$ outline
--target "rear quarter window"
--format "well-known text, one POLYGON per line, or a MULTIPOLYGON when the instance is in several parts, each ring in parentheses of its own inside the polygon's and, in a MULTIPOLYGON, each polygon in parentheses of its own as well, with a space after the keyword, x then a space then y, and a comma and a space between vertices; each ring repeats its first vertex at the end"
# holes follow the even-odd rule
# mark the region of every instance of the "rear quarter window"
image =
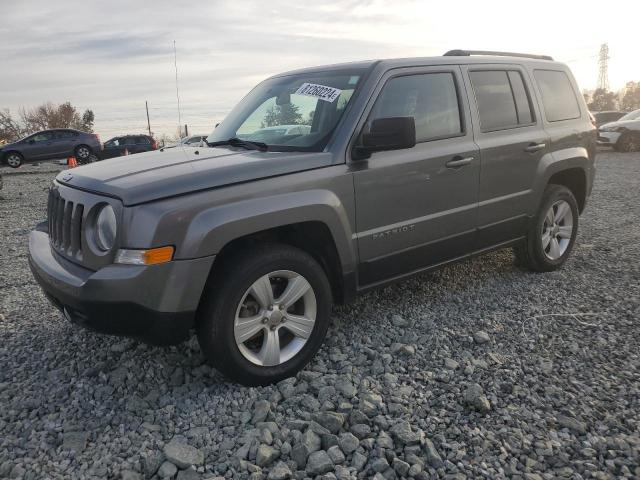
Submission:
POLYGON ((548 70, 534 70, 534 76, 541 92, 543 105, 545 112, 546 119, 551 122, 575 119, 580 117, 580 111, 576 95, 569 79, 566 73, 562 71, 548 70))

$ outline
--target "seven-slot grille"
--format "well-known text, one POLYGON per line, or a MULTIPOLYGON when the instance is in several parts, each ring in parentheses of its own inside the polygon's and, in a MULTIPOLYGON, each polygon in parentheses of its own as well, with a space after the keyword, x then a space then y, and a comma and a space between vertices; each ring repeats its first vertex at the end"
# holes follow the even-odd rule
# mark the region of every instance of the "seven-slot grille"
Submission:
POLYGON ((57 250, 66 255, 80 259, 82 255, 82 244, 81 240, 82 222, 84 207, 82 204, 64 200, 56 190, 51 190, 49 194, 47 215, 50 240, 53 247, 57 250))

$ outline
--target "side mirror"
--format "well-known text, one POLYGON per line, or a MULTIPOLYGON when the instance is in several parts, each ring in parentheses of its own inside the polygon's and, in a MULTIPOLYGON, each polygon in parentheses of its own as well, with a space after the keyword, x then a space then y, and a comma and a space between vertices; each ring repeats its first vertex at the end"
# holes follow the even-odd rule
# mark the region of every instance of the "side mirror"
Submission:
POLYGON ((362 134, 361 140, 361 144, 354 148, 354 157, 358 159, 368 158, 371 153, 378 151, 406 149, 414 147, 416 143, 415 122, 413 117, 389 117, 372 120, 370 131, 362 134))

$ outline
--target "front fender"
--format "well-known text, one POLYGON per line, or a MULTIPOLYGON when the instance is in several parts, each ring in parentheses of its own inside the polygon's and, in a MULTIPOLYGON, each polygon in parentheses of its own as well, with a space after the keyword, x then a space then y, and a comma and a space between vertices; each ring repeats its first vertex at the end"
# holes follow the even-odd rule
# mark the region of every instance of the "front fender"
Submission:
POLYGON ((347 211, 337 195, 329 190, 318 189, 293 192, 250 199, 212 207, 200 212, 192 219, 176 252, 176 258, 195 258, 217 254, 228 243, 235 239, 272 228, 309 221, 318 221, 326 225, 331 232, 344 272, 354 271, 355 265, 355 255, 351 239, 352 234, 347 211))

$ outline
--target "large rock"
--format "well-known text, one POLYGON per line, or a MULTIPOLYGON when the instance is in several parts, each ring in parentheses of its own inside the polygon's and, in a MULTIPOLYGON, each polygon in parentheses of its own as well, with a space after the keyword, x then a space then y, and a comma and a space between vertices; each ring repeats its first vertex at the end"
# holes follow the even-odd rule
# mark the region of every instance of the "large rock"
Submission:
POLYGON ((422 432, 414 432, 410 426, 409 422, 405 421, 400 421, 391 427, 390 431, 393 436, 401 443, 405 445, 412 445, 420 443, 422 432))
POLYGON ((373 393, 366 393, 360 397, 360 401, 359 408, 367 417, 372 417, 377 415, 383 404, 381 396, 377 394, 373 393))
POLYGON ((306 445, 299 443, 293 447, 290 454, 291 458, 296 464, 298 469, 304 469, 306 465, 308 457, 311 453, 306 445))
POLYGON ((279 462, 276 466, 272 468, 268 475, 267 480, 286 480, 292 478, 292 473, 288 466, 283 462, 279 462))
POLYGON ((319 424, 324 427, 332 433, 335 434, 339 432, 345 421, 345 415, 334 412, 327 411, 325 412, 320 412, 313 415, 313 419, 319 424))
POLYGON ((430 439, 425 439, 425 443, 424 447, 428 463, 433 467, 437 469, 443 467, 444 463, 439 453, 430 439))
POLYGON ((311 453, 308 459, 307 458, 306 472, 311 475, 321 475, 330 472, 334 467, 333 463, 327 452, 322 450, 311 453))
POLYGON ((338 445, 334 445, 327 450, 327 453, 331 459, 334 464, 343 464, 346 459, 344 454, 341 450, 338 445))
POLYGON ((349 454, 353 452, 358 448, 359 444, 359 440, 356 436, 351 433, 347 432, 340 435, 339 437, 338 444, 340 448, 344 453, 349 454))
POLYGON ((482 387, 477 383, 469 386, 465 391, 464 396, 464 400, 465 404, 481 413, 487 413, 491 408, 490 402, 484 394, 482 387))
POLYGON ((575 418, 563 415, 558 415, 557 418, 558 424, 562 427, 567 428, 577 433, 581 434, 585 434, 587 428, 585 423, 579 421, 575 418))
POLYGON ((180 439, 174 439, 165 445, 163 451, 167 459, 168 460, 180 468, 185 469, 193 465, 200 465, 204 463, 204 454, 196 448, 189 445, 180 439))
POLYGON ((266 400, 259 400, 255 402, 254 407, 253 415, 251 420, 253 424, 260 422, 264 422, 270 412, 270 403, 266 400))
POLYGON ((86 447, 89 436, 88 432, 75 432, 67 432, 63 434, 63 438, 62 449, 64 450, 73 451, 78 454, 82 453, 86 447))
POLYGON ((306 429, 308 430, 302 435, 300 439, 300 443, 308 449, 309 453, 317 451, 321 449, 321 437, 310 429, 306 429))
POLYGON ((167 478, 173 478, 177 473, 177 469, 176 465, 166 460, 160 467, 157 472, 158 477, 162 479, 167 478))
POLYGON ((490 338, 486 331, 478 331, 473 334, 473 337, 476 344, 480 345, 488 343, 490 340, 490 338))
POLYGON ((280 453, 278 450, 270 446, 263 444, 261 444, 258 448, 256 456, 256 464, 261 467, 269 465, 279 457, 280 453))

